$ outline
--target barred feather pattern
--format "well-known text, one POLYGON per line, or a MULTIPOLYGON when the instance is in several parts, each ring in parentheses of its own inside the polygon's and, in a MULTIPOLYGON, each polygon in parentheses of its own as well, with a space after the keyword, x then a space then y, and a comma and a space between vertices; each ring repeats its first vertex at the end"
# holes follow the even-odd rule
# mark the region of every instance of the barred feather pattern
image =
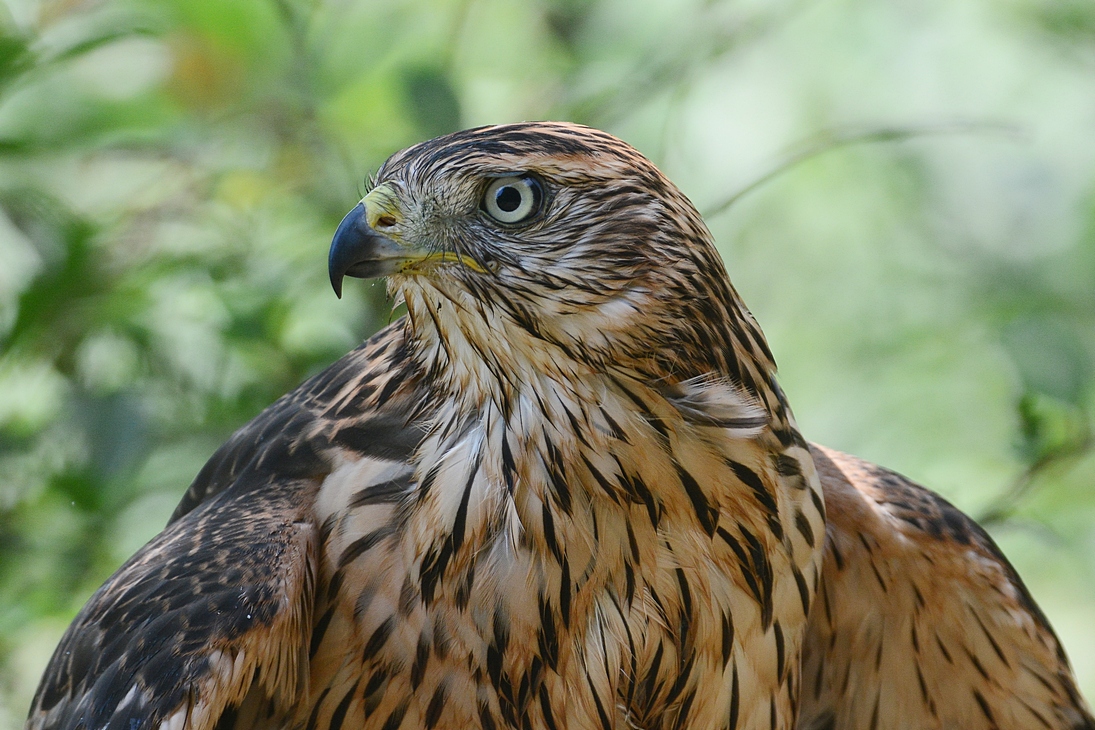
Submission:
POLYGON ((689 201, 636 151, 606 134, 575 125, 535 123, 474 129, 429 141, 393 156, 376 176, 385 193, 386 235, 406 246, 453 255, 390 275, 389 289, 408 314, 268 409, 220 448, 192 484, 169 524, 94 595, 62 639, 30 709, 29 730, 457 729, 714 728, 762 730, 843 728, 1047 727, 1095 730, 1055 636, 1002 556, 970 521, 916 485, 803 441, 774 375, 775 365, 759 328, 731 286, 706 228, 689 201), (497 225, 479 209, 483 191, 493 178, 532 173, 545 187, 543 210, 525 226, 497 225), (968 664, 951 652, 964 639, 968 664))

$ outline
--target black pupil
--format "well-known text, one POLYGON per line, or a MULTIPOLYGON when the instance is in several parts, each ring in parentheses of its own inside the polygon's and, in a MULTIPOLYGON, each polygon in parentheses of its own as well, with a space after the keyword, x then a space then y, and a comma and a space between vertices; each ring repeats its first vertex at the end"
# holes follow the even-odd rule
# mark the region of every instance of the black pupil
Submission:
POLYGON ((496 203, 499 209, 505 212, 513 212, 520 207, 522 200, 522 196, 517 187, 511 185, 507 185, 500 188, 496 191, 496 203))

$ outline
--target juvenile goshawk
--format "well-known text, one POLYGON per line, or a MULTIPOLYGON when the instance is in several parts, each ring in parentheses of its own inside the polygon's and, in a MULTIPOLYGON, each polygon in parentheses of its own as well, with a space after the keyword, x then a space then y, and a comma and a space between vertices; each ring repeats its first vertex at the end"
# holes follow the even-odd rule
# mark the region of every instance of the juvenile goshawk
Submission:
POLYGON ((532 123, 469 130, 419 144, 387 160, 374 187, 338 227, 330 253, 331 281, 338 292, 344 276, 383 277, 408 314, 262 413, 219 450, 193 482, 166 529, 133 557, 92 597, 61 641, 37 693, 27 726, 30 730, 463 729, 698 729, 1094 728, 1057 638, 1012 569, 984 532, 945 501, 896 474, 804 441, 775 379, 773 359, 758 326, 730 284, 711 237, 695 208, 647 159, 608 134, 571 124, 532 123))

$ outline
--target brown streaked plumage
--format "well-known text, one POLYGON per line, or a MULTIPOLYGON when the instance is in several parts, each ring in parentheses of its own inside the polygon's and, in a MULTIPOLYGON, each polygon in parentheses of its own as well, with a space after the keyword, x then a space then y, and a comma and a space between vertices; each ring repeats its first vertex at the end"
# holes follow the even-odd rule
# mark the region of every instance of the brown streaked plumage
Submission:
POLYGON ((805 642, 799 724, 805 730, 828 728, 855 730, 877 727, 942 728, 1094 728, 1095 724, 1076 688, 1063 648, 1023 583, 988 535, 975 523, 937 495, 885 468, 816 445, 811 448, 823 483, 829 516, 822 581, 805 642))
POLYGON ((377 186, 340 226, 330 253, 332 281, 339 292, 343 276, 385 276, 409 314, 266 410, 218 451, 192 484, 168 526, 96 592, 63 639, 38 690, 28 729, 118 730, 569 728, 1094 728, 1056 638, 1009 565, 979 528, 939 498, 878 467, 807 444, 794 425, 762 334, 731 286, 701 218, 683 195, 637 152, 607 134, 570 124, 535 123, 469 130, 420 144, 392 157, 377 174, 377 186))

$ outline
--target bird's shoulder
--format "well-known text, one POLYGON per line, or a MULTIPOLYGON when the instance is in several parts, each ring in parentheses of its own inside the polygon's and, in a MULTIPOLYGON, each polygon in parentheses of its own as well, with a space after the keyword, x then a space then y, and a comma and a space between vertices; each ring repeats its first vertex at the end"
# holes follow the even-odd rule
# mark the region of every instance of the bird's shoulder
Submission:
POLYGON ((405 319, 400 319, 277 401, 236 432, 213 455, 193 481, 170 520, 171 524, 200 504, 229 487, 244 490, 254 474, 275 473, 284 478, 310 478, 328 473, 333 456, 343 452, 394 459, 407 458, 423 435, 419 426, 432 398, 409 351, 405 319))
POLYGON ((819 597, 811 614, 804 653, 801 728, 838 727, 1095 728, 1077 688, 1061 644, 1023 582, 989 535, 975 522, 943 498, 895 472, 851 456, 815 445, 811 450, 824 489, 827 517, 826 543, 819 597))

